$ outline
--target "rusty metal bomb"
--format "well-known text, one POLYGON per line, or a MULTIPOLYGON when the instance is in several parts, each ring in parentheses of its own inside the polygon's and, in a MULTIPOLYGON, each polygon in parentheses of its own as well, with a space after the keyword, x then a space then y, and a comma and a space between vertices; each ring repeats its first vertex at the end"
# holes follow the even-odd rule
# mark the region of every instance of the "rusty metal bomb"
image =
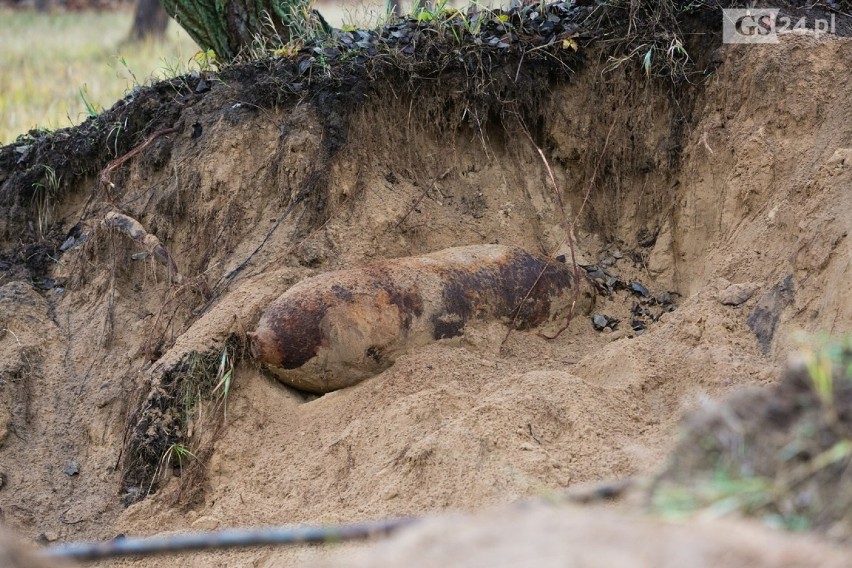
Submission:
MULTIPOLYGON (((276 375, 281 382, 301 390, 323 393, 353 385, 390 367, 399 356, 413 348, 438 340, 460 336, 471 321, 495 319, 519 329, 527 329, 563 319, 577 296, 574 272, 570 266, 532 254, 518 248, 499 245, 476 245, 448 249, 425 255, 380 261, 359 268, 330 272, 306 279, 291 288, 272 303, 263 314, 254 333, 249 334, 253 357, 276 375)), ((593 303, 593 291, 582 274, 576 313, 588 313, 593 303)))

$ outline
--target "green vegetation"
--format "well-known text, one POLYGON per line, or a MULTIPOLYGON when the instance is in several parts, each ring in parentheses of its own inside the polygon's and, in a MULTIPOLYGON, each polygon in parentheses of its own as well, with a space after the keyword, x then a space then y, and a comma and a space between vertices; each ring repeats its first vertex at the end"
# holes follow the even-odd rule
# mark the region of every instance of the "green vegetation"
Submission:
POLYGON ((784 380, 770 391, 739 399, 716 414, 698 421, 686 434, 673 456, 673 461, 652 491, 651 508, 664 518, 677 520, 695 515, 712 518, 735 514, 757 518, 771 526, 788 530, 827 530, 836 523, 849 523, 852 498, 847 482, 852 468, 852 335, 841 338, 815 337, 802 341, 800 362, 787 371, 784 380))
POLYGON ((122 44, 131 26, 132 14, 128 12, 90 12, 45 14, 0 8, 0 35, 3 39, 0 60, 0 144, 11 143, 21 134, 35 128, 56 129, 75 125, 108 107, 124 96, 138 84, 184 72, 193 65, 190 58, 199 50, 186 33, 173 23, 168 31, 166 41, 158 43, 122 44))

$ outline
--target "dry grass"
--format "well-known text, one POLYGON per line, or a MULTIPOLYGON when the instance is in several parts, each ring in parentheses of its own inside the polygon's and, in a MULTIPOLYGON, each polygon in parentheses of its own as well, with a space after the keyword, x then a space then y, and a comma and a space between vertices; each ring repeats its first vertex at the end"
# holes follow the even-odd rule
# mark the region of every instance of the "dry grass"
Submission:
POLYGON ((0 13, 0 35, 2 42, 0 53, 0 144, 10 143, 19 135, 33 128, 58 129, 83 122, 88 112, 83 96, 96 111, 109 107, 136 85, 184 71, 197 48, 188 35, 173 22, 164 41, 135 44, 123 44, 133 19, 130 12, 95 12, 40 14, 32 11, 17 11, 1 8, 0 13))

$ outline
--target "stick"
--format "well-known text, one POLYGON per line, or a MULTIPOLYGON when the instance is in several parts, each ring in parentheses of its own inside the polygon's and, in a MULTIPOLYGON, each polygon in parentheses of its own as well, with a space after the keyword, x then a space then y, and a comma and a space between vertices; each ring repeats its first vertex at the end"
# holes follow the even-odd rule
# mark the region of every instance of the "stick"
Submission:
POLYGON ((110 541, 87 543, 70 543, 53 546, 40 553, 43 558, 54 559, 93 560, 127 556, 148 556, 156 554, 279 544, 312 544, 366 539, 375 536, 383 536, 416 522, 416 518, 397 518, 374 521, 326 526, 285 526, 262 528, 228 529, 210 532, 202 532, 146 537, 120 537, 110 541))
POLYGON ((398 228, 418 206, 432 188, 433 187, 427 187, 415 201, 413 205, 409 209, 397 223, 393 227, 394 230, 398 228))

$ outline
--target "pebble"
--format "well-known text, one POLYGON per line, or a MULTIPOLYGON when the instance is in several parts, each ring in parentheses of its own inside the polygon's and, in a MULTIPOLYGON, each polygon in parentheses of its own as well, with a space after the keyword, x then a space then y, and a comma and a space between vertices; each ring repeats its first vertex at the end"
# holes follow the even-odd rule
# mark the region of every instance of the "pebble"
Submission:
POLYGON ((198 530, 212 530, 216 529, 220 526, 221 522, 218 518, 211 516, 202 516, 197 519, 190 524, 191 528, 198 530))
POLYGON ((744 303, 750 299, 754 292, 754 287, 750 284, 732 284, 719 293, 718 299, 723 305, 734 306, 738 306, 744 303))
POLYGON ((651 295, 647 288, 637 281, 632 281, 630 284, 631 291, 646 298, 650 297, 651 295))
POLYGON ((600 331, 607 327, 609 323, 609 318, 603 315, 599 314, 595 314, 591 317, 594 328, 599 331, 600 331))
POLYGON ((73 476, 79 474, 80 466, 76 461, 72 460, 67 462, 65 466, 63 471, 69 476, 73 476))

